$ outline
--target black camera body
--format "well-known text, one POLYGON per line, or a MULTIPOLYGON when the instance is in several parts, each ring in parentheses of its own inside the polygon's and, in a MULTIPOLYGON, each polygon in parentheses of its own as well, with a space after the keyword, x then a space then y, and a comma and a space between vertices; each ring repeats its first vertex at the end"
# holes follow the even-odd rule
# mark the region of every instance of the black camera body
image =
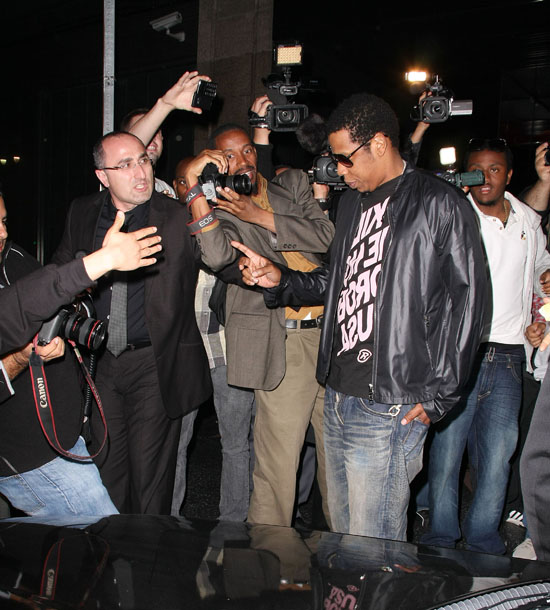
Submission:
POLYGON ((216 190, 217 186, 223 188, 227 187, 239 194, 250 195, 252 192, 252 184, 248 174, 234 174, 236 175, 221 174, 214 163, 208 163, 199 177, 198 181, 207 200, 211 201, 213 198, 224 199, 216 190))
POLYGON ((102 344, 105 338, 107 327, 106 323, 91 316, 86 304, 85 306, 82 301, 77 301, 72 305, 63 307, 49 320, 44 322, 38 334, 38 345, 44 346, 50 343, 56 336, 73 341, 77 344, 93 351, 97 350, 102 344))
POLYGON ((297 96, 302 85, 301 81, 291 81, 292 71, 290 66, 284 66, 281 74, 274 73, 261 80, 268 90, 268 96, 272 103, 267 109, 266 116, 262 117, 249 108, 249 126, 264 128, 277 132, 289 132, 296 131, 300 125, 309 115, 308 107, 303 104, 297 104, 291 99, 297 96))
POLYGON ((211 109, 215 97, 217 93, 217 83, 207 81, 203 80, 199 80, 198 86, 194 93, 191 106, 197 108, 207 111, 211 109))
POLYGON ((314 183, 326 185, 338 191, 343 190, 347 188, 342 176, 339 176, 337 172, 337 165, 333 159, 329 156, 321 155, 315 158, 311 169, 307 171, 310 184, 314 183))
POLYGON ((410 118, 416 122, 424 122, 432 124, 445 122, 452 116, 458 116, 471 115, 473 112, 473 100, 455 100, 451 91, 445 88, 437 75, 436 75, 433 83, 427 85, 425 90, 433 94, 424 98, 419 104, 414 106, 410 114, 410 118))
POLYGON ((288 104, 284 105, 273 105, 269 106, 265 116, 263 118, 253 111, 249 110, 249 124, 254 127, 259 127, 266 128, 272 131, 281 132, 286 132, 295 131, 306 117, 307 118, 309 112, 307 106, 302 104, 288 104))
POLYGON ((454 185, 459 188, 466 186, 478 186, 485 183, 484 173, 480 170, 475 170, 468 172, 456 173, 448 171, 446 172, 435 172, 435 175, 454 185))

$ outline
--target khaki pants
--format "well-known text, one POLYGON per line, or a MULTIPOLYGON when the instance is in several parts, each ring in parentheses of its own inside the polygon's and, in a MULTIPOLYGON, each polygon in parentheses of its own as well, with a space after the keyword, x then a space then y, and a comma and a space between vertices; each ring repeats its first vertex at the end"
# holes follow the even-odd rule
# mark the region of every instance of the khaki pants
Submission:
POLYGON ((318 467, 317 476, 323 501, 323 509, 328 521, 328 511, 326 503, 326 489, 323 428, 324 388, 317 383, 315 375, 320 335, 320 328, 288 330, 286 344, 286 373, 278 387, 271 391, 255 390, 257 410, 254 427, 255 466, 253 476, 254 487, 248 514, 248 521, 252 523, 273 525, 290 526, 292 522, 296 488, 296 474, 307 428, 310 420, 315 432, 318 467))

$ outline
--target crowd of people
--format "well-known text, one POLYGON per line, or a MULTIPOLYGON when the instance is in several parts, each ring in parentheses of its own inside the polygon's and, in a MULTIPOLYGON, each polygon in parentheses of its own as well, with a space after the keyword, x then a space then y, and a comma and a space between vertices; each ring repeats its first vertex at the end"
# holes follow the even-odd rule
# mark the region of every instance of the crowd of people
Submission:
MULTIPOLYGON (((201 112, 191 105, 199 80, 209 78, 188 71, 152 106, 127 113, 119 130, 102 136, 92 150, 101 190, 71 202, 63 236, 50 265, 44 268, 7 238, 5 200, 0 195, 0 302, 3 306, 0 371, 0 492, 19 510, 33 516, 133 514, 180 514, 186 490, 187 453, 198 409, 213 394, 223 450, 219 520, 291 526, 296 516, 297 488, 307 497, 316 476, 325 522, 333 531, 405 541, 411 482, 425 465, 428 482, 411 500, 430 515, 424 543, 453 548, 462 537, 469 550, 501 554, 507 551, 498 531, 504 516, 526 527, 525 556, 550 559, 548 520, 543 507, 548 498, 548 382, 539 390, 547 369, 546 320, 538 311, 550 289, 550 256, 542 226, 550 195, 550 166, 546 165, 548 144, 538 146, 535 161, 538 179, 519 199, 506 190, 513 172, 512 152, 503 138, 471 139, 463 163, 466 171, 480 170, 485 182, 464 192, 415 164, 426 123, 420 123, 404 150, 399 149, 399 123, 391 107, 377 95, 357 94, 341 102, 324 124, 323 152, 332 159, 347 188, 336 196, 326 185, 311 184, 304 170, 273 167, 268 129, 255 128, 253 139, 241 124, 214 126, 206 149, 177 163, 172 186, 154 174, 163 149, 161 124, 173 110, 201 112), (80 375, 71 347, 60 335, 44 346, 33 339, 43 321, 85 288, 92 293, 96 318, 108 322, 107 339, 96 355, 95 387, 105 417, 91 417, 91 442, 83 442, 80 375), (213 194, 202 188, 202 175, 211 166, 222 175, 247 177, 252 191, 218 186, 213 194), (463 523, 459 522, 460 486, 465 462, 474 487, 472 503, 463 523), (47 306, 37 307, 26 293, 47 292, 47 306), (55 443, 42 423, 41 409, 50 413, 55 443), (297 480, 305 442, 311 448, 297 480)), ((262 117, 271 100, 261 95, 251 108, 262 117)))

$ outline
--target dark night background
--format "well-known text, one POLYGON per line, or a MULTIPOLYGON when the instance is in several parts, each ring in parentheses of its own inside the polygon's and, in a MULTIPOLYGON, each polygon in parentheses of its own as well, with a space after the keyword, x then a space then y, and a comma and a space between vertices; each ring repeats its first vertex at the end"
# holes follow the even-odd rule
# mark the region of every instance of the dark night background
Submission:
MULTIPOLYGON (((356 91, 371 91, 387 99, 399 115, 404 135, 414 127, 407 116, 416 99, 408 90, 402 75, 411 67, 421 67, 440 75, 458 99, 474 99, 473 117, 454 117, 444 124, 429 128, 418 165, 436 170, 439 147, 454 144, 460 153, 471 136, 501 135, 510 141, 516 157, 516 172, 510 189, 516 193, 535 178, 531 162, 536 140, 550 139, 550 14, 548 0, 487 1, 398 3, 394 2, 303 3, 274 0, 273 40, 301 40, 305 54, 301 78, 319 80, 319 91, 302 95, 310 109, 326 115, 339 100, 356 91)), ((91 146, 101 133, 102 91, 103 2, 96 0, 25 0, 10 2, 4 0, 0 9, 0 49, 3 57, 0 102, 0 157, 8 160, 0 169, 10 220, 10 235, 34 254, 39 234, 48 258, 60 238, 65 212, 72 198, 98 188, 91 161, 91 146), (16 165, 13 156, 22 157, 16 165)), ((115 126, 128 109, 153 103, 184 70, 196 67, 199 0, 118 0, 116 4, 115 126), (182 13, 186 41, 181 43, 150 28, 149 21, 177 10, 182 13)), ((193 126, 196 119, 188 113, 176 113, 165 124, 165 151, 157 174, 170 181, 176 161, 193 152, 193 126)), ((275 138, 283 155, 294 145, 294 135, 275 138)))

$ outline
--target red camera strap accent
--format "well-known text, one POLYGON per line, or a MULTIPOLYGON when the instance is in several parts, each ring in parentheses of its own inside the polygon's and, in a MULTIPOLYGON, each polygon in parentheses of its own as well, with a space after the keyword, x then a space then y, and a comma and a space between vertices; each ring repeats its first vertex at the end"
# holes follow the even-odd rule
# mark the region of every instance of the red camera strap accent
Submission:
POLYGON ((81 355, 74 342, 68 341, 71 345, 96 402, 103 426, 104 432, 101 444, 97 452, 89 456, 83 456, 72 453, 61 446, 57 434, 54 415, 42 358, 35 351, 36 339, 29 360, 29 366, 37 415, 43 432, 48 442, 56 452, 65 457, 75 460, 85 461, 96 457, 102 450, 106 443, 108 431, 105 417, 100 397, 96 387, 84 363, 81 355))

